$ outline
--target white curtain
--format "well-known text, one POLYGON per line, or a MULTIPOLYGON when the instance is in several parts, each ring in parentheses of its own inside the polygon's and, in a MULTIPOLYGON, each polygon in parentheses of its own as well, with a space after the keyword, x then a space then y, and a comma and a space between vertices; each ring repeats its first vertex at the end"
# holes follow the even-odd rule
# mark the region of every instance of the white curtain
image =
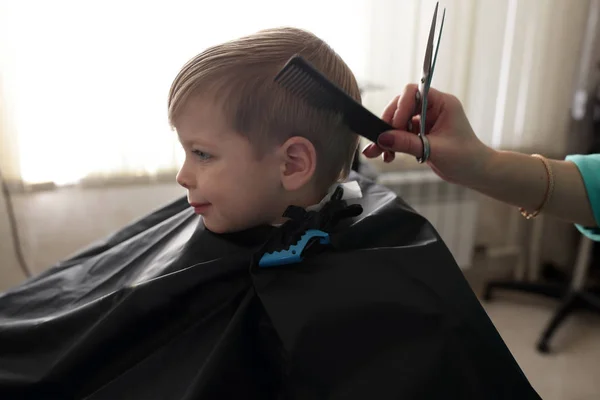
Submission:
MULTIPOLYGON (((435 0, 330 0, 278 1, 272 0, 238 1, 170 0, 152 1, 130 0, 79 1, 75 0, 0 0, 0 118, 0 166, 5 174, 28 183, 52 182, 62 184, 92 177, 150 176, 176 169, 181 159, 175 135, 167 126, 166 107, 168 89, 178 70, 189 58, 211 45, 267 27, 290 25, 311 30, 331 44, 350 65, 360 82, 382 85, 384 89, 365 93, 365 105, 379 115, 386 103, 406 85, 419 79, 426 41, 435 0)), ((433 85, 458 96, 464 103, 475 130, 489 145, 514 148, 537 146, 542 151, 561 152, 567 136, 564 128, 568 118, 588 4, 586 0, 448 0, 439 2, 447 11, 433 85)))
MULTIPOLYGON (((485 142, 498 148, 519 149, 532 149, 553 154, 561 154, 572 133, 566 131, 570 116, 570 110, 581 57, 581 46, 585 31, 589 0, 445 0, 440 2, 440 8, 446 7, 446 19, 432 85, 437 88, 455 94, 463 103, 475 131, 485 142)), ((375 16, 371 21, 375 33, 371 37, 369 72, 371 76, 386 80, 389 84, 388 89, 369 98, 369 105, 379 110, 408 82, 414 82, 420 75, 425 43, 435 0, 408 1, 385 0, 372 2, 375 16)))

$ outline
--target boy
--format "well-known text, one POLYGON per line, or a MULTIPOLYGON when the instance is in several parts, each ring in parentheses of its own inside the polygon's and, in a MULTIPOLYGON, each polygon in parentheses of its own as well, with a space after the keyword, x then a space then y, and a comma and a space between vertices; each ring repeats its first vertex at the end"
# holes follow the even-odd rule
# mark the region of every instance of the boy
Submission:
POLYGON ((216 233, 237 231, 263 224, 278 224, 288 205, 306 207, 320 202, 332 184, 347 177, 358 143, 358 136, 346 128, 339 117, 313 108, 291 95, 272 80, 293 54, 300 54, 360 103, 359 89, 355 78, 346 64, 326 43, 310 33, 293 28, 267 30, 210 48, 188 62, 175 79, 169 95, 169 120, 176 131, 187 155, 176 180, 188 190, 188 200, 203 217, 206 227, 216 233))
POLYGON ((274 75, 293 54, 302 55, 360 102, 356 81, 344 62, 320 39, 296 28, 266 30, 207 50, 186 64, 174 82, 169 95, 169 116, 187 155, 176 180, 188 190, 188 200, 177 200, 12 291, 0 296, 0 398, 175 399, 538 399, 463 278, 450 253, 430 224, 386 189, 353 174, 339 192, 336 182, 346 179, 358 139, 342 125, 339 116, 311 108, 272 83, 274 75), (328 236, 316 250, 298 254, 294 264, 265 267, 255 262, 266 254, 293 250, 311 228, 328 236), (203 218, 199 219, 189 211, 188 201, 203 218))

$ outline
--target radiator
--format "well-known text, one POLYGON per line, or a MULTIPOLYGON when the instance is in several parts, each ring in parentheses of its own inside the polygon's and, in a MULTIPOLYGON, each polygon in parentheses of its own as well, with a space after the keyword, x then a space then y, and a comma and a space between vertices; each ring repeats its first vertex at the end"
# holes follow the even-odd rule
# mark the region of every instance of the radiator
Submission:
POLYGON ((377 179, 379 183, 391 189, 419 213, 429 220, 444 241, 462 270, 471 266, 475 243, 478 203, 475 194, 469 189, 445 182, 430 170, 418 170, 420 171, 390 172, 380 174, 377 179))

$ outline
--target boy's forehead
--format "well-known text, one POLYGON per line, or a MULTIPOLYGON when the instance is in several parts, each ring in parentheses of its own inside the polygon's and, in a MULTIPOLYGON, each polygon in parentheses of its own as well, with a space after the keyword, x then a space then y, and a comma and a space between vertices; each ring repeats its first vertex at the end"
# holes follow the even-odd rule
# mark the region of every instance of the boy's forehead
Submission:
POLYGON ((184 103, 177 119, 184 123, 201 123, 208 124, 223 123, 223 111, 219 105, 216 102, 201 96, 192 96, 184 103))
POLYGON ((182 107, 181 112, 174 122, 177 133, 181 142, 190 143, 214 141, 214 138, 223 135, 228 129, 221 112, 218 106, 213 102, 202 99, 203 98, 193 97, 182 107))

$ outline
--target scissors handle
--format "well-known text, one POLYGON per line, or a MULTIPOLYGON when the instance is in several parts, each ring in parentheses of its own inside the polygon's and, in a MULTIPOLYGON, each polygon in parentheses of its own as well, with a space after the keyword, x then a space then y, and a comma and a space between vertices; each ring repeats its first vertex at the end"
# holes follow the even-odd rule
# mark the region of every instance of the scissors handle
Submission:
POLYGON ((417 157, 417 161, 420 163, 424 163, 429 159, 430 151, 430 146, 429 141, 425 134, 424 123, 422 119, 420 129, 416 130, 414 126, 412 121, 413 117, 420 114, 420 110, 422 113, 423 103, 423 94, 420 88, 415 94, 415 105, 411 116, 408 122, 408 131, 414 133, 418 135, 421 141, 423 148, 423 153, 421 157, 417 157))
POLYGON ((422 102, 422 93, 420 88, 415 94, 415 101, 413 111, 408 121, 408 131, 411 132, 418 134, 419 132, 420 131, 415 131, 414 128, 412 120, 414 116, 419 115, 422 107, 421 100, 422 102))

